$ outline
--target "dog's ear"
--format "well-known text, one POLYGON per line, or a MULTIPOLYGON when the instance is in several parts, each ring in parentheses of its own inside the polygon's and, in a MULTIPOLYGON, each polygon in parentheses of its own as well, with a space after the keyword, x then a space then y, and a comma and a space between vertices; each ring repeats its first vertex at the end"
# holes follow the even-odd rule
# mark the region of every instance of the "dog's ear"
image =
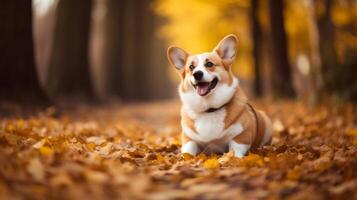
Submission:
POLYGON ((174 46, 170 46, 167 51, 167 55, 170 62, 177 70, 181 71, 184 67, 187 59, 189 55, 186 51, 181 48, 174 46))
POLYGON ((223 38, 219 43, 214 49, 221 58, 226 66, 231 66, 235 59, 237 51, 238 41, 237 37, 233 34, 230 34, 223 38))

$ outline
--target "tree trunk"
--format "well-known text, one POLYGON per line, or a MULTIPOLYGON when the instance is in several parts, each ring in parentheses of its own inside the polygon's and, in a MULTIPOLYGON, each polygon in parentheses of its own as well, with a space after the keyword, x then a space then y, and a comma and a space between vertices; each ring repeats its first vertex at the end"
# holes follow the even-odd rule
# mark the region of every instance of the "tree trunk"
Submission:
POLYGON ((0 98, 3 99, 16 101, 20 103, 25 103, 29 104, 38 103, 48 103, 48 99, 41 89, 39 83, 34 60, 32 29, 32 8, 31 1, 27 0, 5 0, 1 2, 0 11, 0 22, 2 30, 0 34, 0 98))
POLYGON ((89 44, 90 24, 91 18, 92 0, 60 0, 58 4, 54 40, 49 65, 47 80, 47 88, 50 94, 56 97, 76 96, 87 98, 93 98, 93 90, 91 82, 91 77, 89 63, 89 52, 88 48, 89 44))
POLYGON ((254 67, 254 90, 255 94, 258 98, 262 96, 262 91, 261 64, 262 59, 261 56, 262 35, 262 30, 260 26, 258 17, 259 7, 259 0, 252 0, 251 3, 251 21, 253 44, 254 67))
POLYGON ((284 25, 284 21, 283 10, 284 6, 283 4, 283 0, 269 0, 269 13, 271 28, 272 49, 273 59, 273 66, 271 69, 272 81, 272 85, 273 95, 277 97, 292 97, 296 95, 293 89, 292 82, 291 70, 288 58, 287 45, 287 38, 284 25))
POLYGON ((323 84, 321 74, 321 59, 319 47, 319 33, 317 25, 315 18, 316 18, 316 13, 314 7, 314 0, 308 0, 310 1, 306 1, 306 5, 308 22, 308 32, 310 40, 309 44, 310 44, 311 54, 310 52, 311 60, 311 76, 313 84, 312 99, 313 97, 314 101, 318 102, 321 95, 322 86, 323 84))
POLYGON ((119 75, 124 74, 123 67, 121 65, 121 61, 126 58, 123 58, 122 46, 124 45, 123 35, 124 36, 123 24, 125 23, 124 20, 125 5, 127 2, 123 0, 122 1, 114 0, 106 0, 105 3, 106 15, 104 20, 103 18, 103 49, 101 53, 102 54, 101 58, 104 69, 105 79, 105 88, 107 88, 107 92, 110 95, 116 95, 120 96, 124 95, 123 87, 124 85, 124 79, 119 75))
POLYGON ((320 16, 316 15, 318 31, 319 39, 319 47, 321 59, 321 70, 323 81, 323 87, 325 91, 330 91, 334 89, 335 85, 335 80, 334 76, 336 67, 338 67, 337 56, 335 50, 335 33, 334 26, 331 20, 332 0, 321 0, 319 1, 315 1, 316 4, 319 3, 324 5, 324 13, 320 16))
POLYGON ((107 12, 104 27, 104 31, 103 65, 106 70, 107 78, 107 85, 110 89, 110 95, 118 96, 125 101, 159 99, 171 96, 170 90, 170 83, 168 79, 168 75, 165 69, 166 65, 165 49, 163 45, 163 41, 159 41, 155 36, 155 30, 157 20, 150 6, 153 1, 131 0, 124 0, 120 1, 112 0, 106 0, 106 4, 107 12))
MULTIPOLYGON (((356 58, 357 52, 355 48, 348 47, 343 49, 341 48, 338 50, 343 50, 342 56, 338 60, 337 47, 337 43, 343 44, 346 41, 336 41, 338 31, 341 33, 345 31, 349 32, 353 32, 352 23, 343 27, 335 27, 332 21, 332 9, 334 1, 332 0, 315 0, 315 9, 322 8, 322 12, 316 12, 316 21, 318 29, 319 43, 319 50, 321 58, 321 73, 323 81, 322 93, 326 96, 332 94, 342 100, 357 100, 357 80, 355 76, 357 72, 357 60, 356 58)), ((352 7, 352 2, 348 2, 352 7)))

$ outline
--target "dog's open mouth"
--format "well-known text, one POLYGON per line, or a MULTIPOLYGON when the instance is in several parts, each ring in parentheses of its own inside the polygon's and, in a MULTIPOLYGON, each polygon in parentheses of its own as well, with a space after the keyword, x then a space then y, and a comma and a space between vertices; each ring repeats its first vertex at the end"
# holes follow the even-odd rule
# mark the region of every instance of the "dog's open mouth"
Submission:
POLYGON ((195 87, 197 92, 200 96, 204 96, 210 93, 211 90, 215 88, 218 82, 218 78, 216 77, 210 82, 199 82, 195 85, 193 86, 195 87))

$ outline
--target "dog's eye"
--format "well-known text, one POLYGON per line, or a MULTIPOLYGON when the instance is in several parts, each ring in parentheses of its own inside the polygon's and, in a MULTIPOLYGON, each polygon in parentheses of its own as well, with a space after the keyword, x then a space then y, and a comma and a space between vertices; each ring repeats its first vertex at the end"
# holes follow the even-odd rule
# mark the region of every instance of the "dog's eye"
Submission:
POLYGON ((205 67, 212 67, 214 64, 211 62, 209 61, 205 63, 205 67))
POLYGON ((190 70, 192 70, 196 67, 192 64, 189 66, 190 70))

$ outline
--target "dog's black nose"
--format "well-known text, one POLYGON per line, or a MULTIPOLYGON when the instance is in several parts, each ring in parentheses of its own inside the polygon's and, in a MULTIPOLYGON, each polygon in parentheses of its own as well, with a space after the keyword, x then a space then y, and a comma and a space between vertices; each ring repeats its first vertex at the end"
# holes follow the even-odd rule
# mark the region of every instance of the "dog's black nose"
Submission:
POLYGON ((201 71, 196 71, 193 75, 196 81, 197 80, 198 81, 202 79, 203 75, 203 72, 201 71))

